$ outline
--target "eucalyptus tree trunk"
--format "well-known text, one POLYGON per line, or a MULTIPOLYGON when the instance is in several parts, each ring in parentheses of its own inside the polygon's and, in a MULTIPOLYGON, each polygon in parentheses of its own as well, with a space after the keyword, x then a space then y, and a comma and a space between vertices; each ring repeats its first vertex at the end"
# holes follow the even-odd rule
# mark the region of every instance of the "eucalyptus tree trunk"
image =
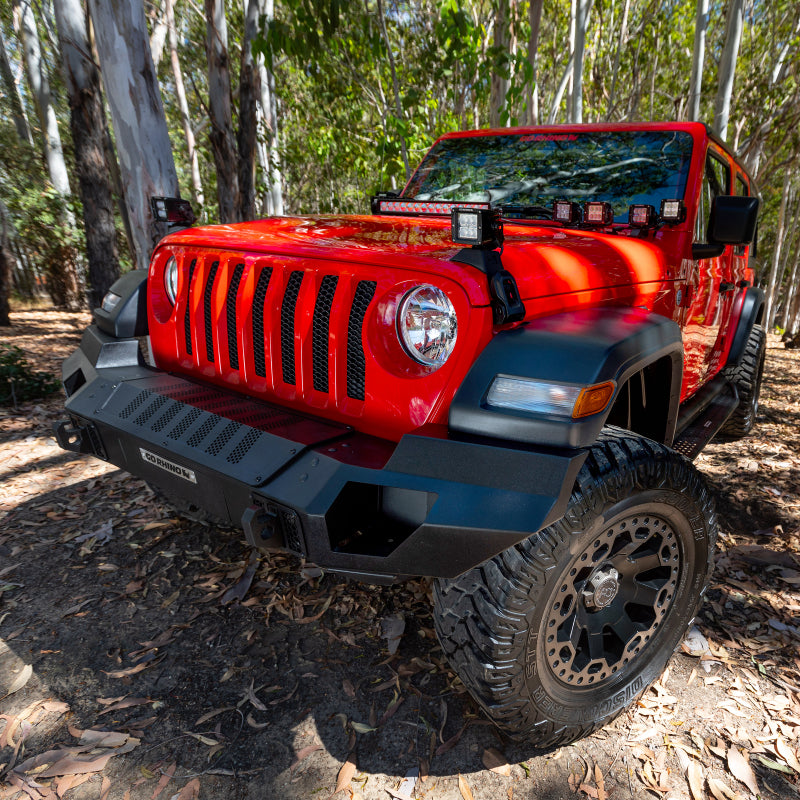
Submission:
POLYGON ((5 207, 0 201, 0 326, 11 326, 9 300, 11 291, 12 277, 15 261, 10 248, 10 221, 5 207))
POLYGON ((713 129, 716 134, 722 139, 726 139, 730 110, 730 104, 743 25, 743 10, 744 0, 730 0, 728 12, 725 41, 720 59, 718 87, 715 103, 713 129))
POLYGON ((18 86, 14 78, 10 63, 7 55, 4 41, 0 41, 0 76, 5 93, 11 108, 11 112, 17 133, 21 141, 33 147, 33 140, 27 118, 22 104, 18 86))
POLYGON ((260 93, 260 74, 255 65, 252 50, 252 44, 257 32, 259 16, 258 0, 244 0, 244 33, 242 44, 239 95, 239 123, 237 135, 240 202, 241 202, 241 219, 250 220, 256 217, 255 190, 256 144, 257 140, 258 118, 257 100, 260 93))
POLYGON ((606 121, 611 119, 615 110, 616 100, 616 94, 621 54, 627 43, 627 35, 630 6, 631 0, 625 0, 623 8, 619 40, 615 50, 614 61, 612 69, 612 78, 611 87, 608 100, 608 111, 606 115, 606 121))
POLYGON ((114 202, 104 149, 105 118, 98 70, 91 57, 91 48, 87 34, 87 17, 81 0, 55 0, 54 4, 65 82, 69 98, 72 135, 83 211, 89 274, 88 300, 91 308, 98 307, 109 288, 119 276, 119 266, 114 215, 114 202))
MULTIPOLYGON (((490 127, 495 128, 500 126, 501 116, 504 107, 509 86, 509 82, 496 68, 492 71, 490 89, 490 98, 489 121, 490 127)), ((508 49, 509 0, 497 0, 497 5, 493 35, 493 46, 497 52, 505 53, 508 49)))
MULTIPOLYGON (((257 62, 260 75, 259 134, 259 157, 267 186, 267 190, 264 195, 263 213, 280 216, 284 214, 282 179, 279 163, 279 135, 278 112, 274 75, 266 66, 263 55, 258 55, 257 62)), ((274 18, 274 0, 258 0, 259 16, 267 27, 274 18)))
POLYGON ((217 193, 220 223, 241 222, 241 209, 236 147, 232 118, 228 42, 224 0, 205 0, 206 25, 207 31, 206 46, 209 74, 209 107, 211 119, 211 130, 209 135, 216 168, 217 180, 217 193))
POLYGON ((70 186, 56 117, 52 102, 46 66, 43 60, 36 20, 33 11, 32 0, 13 0, 13 6, 18 18, 26 73, 39 117, 43 135, 43 146, 50 180, 57 193, 66 198, 70 196, 70 186))
POLYGON ((700 121, 700 104, 701 96, 706 34, 709 18, 709 0, 697 0, 696 22, 689 95, 688 116, 689 120, 700 121))
POLYGON ((591 4, 591 0, 577 0, 576 6, 575 29, 575 35, 571 103, 571 111, 570 118, 573 123, 583 123, 582 85, 582 79, 584 60, 586 34, 591 4))
POLYGON ((151 19, 151 31, 149 39, 149 44, 155 70, 157 71, 163 54, 168 34, 169 23, 166 6, 169 4, 169 0, 160 0, 160 2, 154 3, 151 9, 150 15, 151 19))
POLYGON ((149 201, 151 196, 179 196, 178 182, 163 108, 149 47, 143 5, 125 0, 90 0, 90 7, 102 75, 111 112, 135 249, 134 257, 138 268, 147 269, 154 243, 163 233, 163 226, 153 220, 149 201))
POLYGON ((768 278, 766 290, 764 321, 765 327, 768 331, 773 328, 775 313, 775 297, 777 293, 776 287, 780 284, 779 268, 781 264, 781 254, 784 236, 786 235, 786 227, 785 223, 787 206, 791 189, 791 181, 793 174, 788 171, 785 175, 778 220, 772 266, 768 278))
POLYGON ((544 0, 529 0, 529 19, 530 31, 528 47, 528 58, 531 69, 531 79, 527 88, 527 122, 531 125, 539 124, 539 95, 537 75, 537 61, 539 34, 544 0))
POLYGON ((193 200, 198 216, 205 201, 199 166, 195 140, 178 53, 178 39, 175 21, 173 0, 165 0, 165 18, 167 26, 172 73, 175 84, 175 91, 181 116, 190 164, 193 200))

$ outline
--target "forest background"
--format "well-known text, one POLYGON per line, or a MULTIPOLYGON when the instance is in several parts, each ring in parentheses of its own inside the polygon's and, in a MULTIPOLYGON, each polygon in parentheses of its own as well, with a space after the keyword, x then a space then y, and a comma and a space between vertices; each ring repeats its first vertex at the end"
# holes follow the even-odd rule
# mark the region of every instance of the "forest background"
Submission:
POLYGON ((0 0, 0 325, 9 324, 9 304, 45 298, 68 310, 96 306, 120 271, 147 265, 152 246, 163 232, 152 218, 147 199, 153 194, 190 198, 201 222, 235 222, 271 214, 367 213, 369 196, 382 189, 400 189, 437 135, 459 129, 567 122, 697 119, 709 123, 747 165, 763 201, 759 235, 758 282, 768 291, 768 323, 789 337, 800 328, 800 173, 800 4, 790 0, 455 0, 207 0, 32 0, 0 0))

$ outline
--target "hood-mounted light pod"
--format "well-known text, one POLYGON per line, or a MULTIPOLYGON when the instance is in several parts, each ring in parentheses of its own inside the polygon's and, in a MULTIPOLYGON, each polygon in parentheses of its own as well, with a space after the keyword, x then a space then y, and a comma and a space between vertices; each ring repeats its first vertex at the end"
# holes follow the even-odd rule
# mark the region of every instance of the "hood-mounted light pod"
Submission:
POLYGON ((553 204, 553 220, 561 223, 565 225, 572 225, 579 224, 582 220, 582 210, 580 204, 572 201, 564 200, 556 200, 553 204))
POLYGON ((629 226, 635 228, 646 228, 655 227, 658 223, 658 218, 654 206, 647 204, 635 204, 630 206, 628 218, 629 226))
POLYGON ((673 225, 679 224, 686 219, 686 208, 682 200, 676 199, 663 199, 660 205, 659 218, 662 223, 673 225))
POLYGON ((595 226, 610 226, 614 221, 614 211, 611 204, 603 201, 588 201, 584 203, 583 212, 583 220, 585 224, 595 226))

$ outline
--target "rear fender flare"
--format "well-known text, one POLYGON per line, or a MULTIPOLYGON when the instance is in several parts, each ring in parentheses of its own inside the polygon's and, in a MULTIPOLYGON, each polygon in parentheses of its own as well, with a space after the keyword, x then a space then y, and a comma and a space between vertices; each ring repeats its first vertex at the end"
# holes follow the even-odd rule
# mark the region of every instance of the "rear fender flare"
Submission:
POLYGON ((745 290, 736 328, 725 365, 725 367, 735 367, 740 364, 749 335, 754 325, 760 323, 764 308, 765 294, 762 289, 752 287, 745 290))
POLYGON ((642 309, 620 308, 595 308, 568 312, 536 319, 523 326, 497 333, 473 365, 451 403, 449 417, 450 430, 462 433, 555 447, 588 447, 595 442, 621 389, 629 379, 650 365, 663 359, 669 366, 670 385, 663 390, 669 392, 663 442, 670 445, 673 440, 680 398, 683 363, 683 349, 680 327, 673 320, 642 309), (588 386, 612 380, 616 383, 615 395, 602 412, 580 419, 489 407, 486 397, 493 380, 498 375, 582 386, 588 386))

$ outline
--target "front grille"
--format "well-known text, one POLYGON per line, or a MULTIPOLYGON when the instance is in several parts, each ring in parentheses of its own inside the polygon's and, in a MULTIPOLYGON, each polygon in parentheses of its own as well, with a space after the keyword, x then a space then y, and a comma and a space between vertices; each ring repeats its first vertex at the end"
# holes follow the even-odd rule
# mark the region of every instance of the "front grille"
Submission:
MULTIPOLYGON (((234 254, 227 256, 185 257, 188 276, 182 299, 182 366, 192 365, 196 370, 268 397, 306 397, 311 391, 330 395, 340 409, 349 400, 366 399, 366 358, 363 345, 367 313, 377 291, 377 281, 325 273, 325 266, 275 258, 247 258, 234 254), (337 382, 334 373, 342 375, 337 382)), ((174 421, 158 407, 151 412, 164 429, 174 421)), ((195 398, 175 398, 185 402, 195 402, 195 398)))

